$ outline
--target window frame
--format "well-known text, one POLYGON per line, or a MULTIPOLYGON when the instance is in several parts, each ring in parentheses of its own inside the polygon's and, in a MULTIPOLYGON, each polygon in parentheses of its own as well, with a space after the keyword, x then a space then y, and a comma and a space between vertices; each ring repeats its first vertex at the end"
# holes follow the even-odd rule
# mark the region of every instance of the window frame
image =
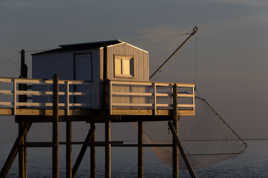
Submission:
POLYGON ((134 56, 124 55, 114 55, 114 74, 115 78, 119 77, 120 78, 135 78, 135 60, 134 56), (127 75, 129 74, 122 74, 124 73, 124 69, 123 66, 124 66, 123 62, 124 60, 128 60, 129 62, 129 73, 131 74, 127 75), (120 60, 120 64, 121 70, 119 75, 116 70, 117 69, 116 66, 116 61, 119 60, 120 60), (130 68, 133 66, 133 69, 130 68), (116 58, 119 57, 120 59, 116 58))

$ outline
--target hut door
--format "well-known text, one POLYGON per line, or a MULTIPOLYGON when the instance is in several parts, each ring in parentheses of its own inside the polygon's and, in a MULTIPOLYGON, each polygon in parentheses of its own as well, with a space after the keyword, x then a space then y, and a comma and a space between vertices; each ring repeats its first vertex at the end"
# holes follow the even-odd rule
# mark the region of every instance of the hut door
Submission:
MULTIPOLYGON (((85 53, 87 54, 82 53, 84 54, 76 54, 75 57, 75 62, 74 79, 76 80, 80 80, 93 81, 92 62, 92 58, 90 53, 85 53)), ((87 95, 79 96, 75 96, 74 98, 74 102, 77 103, 89 105, 91 99, 90 94, 90 89, 85 85, 80 85, 82 86, 77 86, 74 90, 78 92, 82 91, 87 93, 87 95)))
POLYGON ((89 54, 79 54, 75 56, 75 79, 78 80, 84 80, 91 81, 93 80, 92 71, 92 61, 91 54, 87 53, 89 54))

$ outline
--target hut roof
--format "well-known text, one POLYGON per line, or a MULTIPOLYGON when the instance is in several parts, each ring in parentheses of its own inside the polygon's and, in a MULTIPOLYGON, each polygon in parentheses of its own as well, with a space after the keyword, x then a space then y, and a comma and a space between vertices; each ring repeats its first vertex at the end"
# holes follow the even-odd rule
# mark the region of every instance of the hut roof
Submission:
POLYGON ((103 41, 93 42, 85 43, 67 44, 59 45, 59 48, 57 48, 49 50, 42 51, 37 53, 33 53, 32 55, 48 54, 49 53, 61 52, 77 50, 81 50, 94 49, 107 46, 116 44, 121 43, 123 42, 119 40, 109 40, 107 41, 103 41))

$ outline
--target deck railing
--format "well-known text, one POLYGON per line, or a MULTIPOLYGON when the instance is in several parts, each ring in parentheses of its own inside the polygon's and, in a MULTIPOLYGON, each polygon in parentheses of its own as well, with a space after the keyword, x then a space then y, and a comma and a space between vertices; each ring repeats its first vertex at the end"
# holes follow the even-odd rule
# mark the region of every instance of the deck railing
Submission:
MULTIPOLYGON (((0 78, 0 85, 1 83, 0 92, 0 108, 11 109, 13 115, 17 115, 17 110, 23 108, 33 108, 44 109, 44 110, 52 108, 53 104, 52 98, 53 94, 52 88, 53 80, 33 79, 11 78, 0 78), (22 96, 27 96, 27 101, 19 99, 22 96), (20 88, 21 84, 27 87, 27 90, 20 88)), ((69 115, 69 111, 73 108, 83 108, 87 107, 87 103, 80 101, 84 101, 78 98, 87 95, 88 90, 86 89, 80 91, 76 88, 84 88, 80 86, 86 86, 90 84, 84 81, 74 80, 59 80, 58 85, 59 83, 59 105, 60 109, 66 110, 66 115, 69 115)))
MULTIPOLYGON (((113 80, 108 82, 109 90, 107 97, 109 101, 108 105, 110 115, 169 115, 171 110, 172 111, 176 110, 177 113, 182 116, 193 116, 195 113, 195 84, 170 83, 158 82, 123 81, 113 80), (176 109, 174 103, 176 100, 176 109)), ((9 78, 0 78, 0 103, 1 115, 21 115, 25 114, 30 115, 42 115, 44 110, 50 113, 44 115, 51 115, 53 106, 53 80, 33 79, 9 78)), ((94 87, 91 82, 75 80, 59 80, 58 84, 59 86, 59 102, 58 106, 61 111, 61 115, 73 115, 74 111, 80 110, 99 109, 103 109, 92 106, 92 94, 94 87)), ((100 94, 99 100, 103 101, 100 94)), ((79 111, 74 113, 79 115, 79 111)))
POLYGON ((152 82, 146 82, 124 81, 110 81, 109 86, 110 89, 109 104, 110 115, 117 114, 130 114, 145 115, 150 113, 153 115, 167 115, 174 107, 173 101, 174 101, 174 96, 177 101, 176 109, 179 114, 186 116, 187 115, 192 117, 195 113, 195 85, 193 84, 174 83, 152 82), (173 90, 176 89, 176 96, 173 95, 173 90))

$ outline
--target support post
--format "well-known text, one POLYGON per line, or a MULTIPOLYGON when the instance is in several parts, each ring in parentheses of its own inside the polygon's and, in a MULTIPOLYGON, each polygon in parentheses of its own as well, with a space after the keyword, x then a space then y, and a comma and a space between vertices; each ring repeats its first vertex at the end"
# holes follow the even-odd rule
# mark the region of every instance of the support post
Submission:
POLYGON ((96 178, 96 154, 95 139, 95 125, 94 121, 91 121, 90 126, 91 129, 93 130, 90 142, 91 142, 90 149, 90 177, 92 178, 96 178))
POLYGON ((23 138, 24 137, 26 136, 30 128, 32 123, 26 123, 28 124, 24 124, 24 125, 12 148, 4 165, 2 169, 1 168, 0 177, 2 178, 6 178, 10 169, 12 164, 14 161, 16 157, 17 151, 18 153, 19 145, 20 145, 23 138))
POLYGON ((111 143, 110 145, 111 137, 111 131, 110 122, 109 118, 106 118, 105 123, 105 178, 111 178, 111 143))
POLYGON ((52 157, 52 177, 55 178, 59 178, 59 149, 58 130, 59 112, 58 114, 59 106, 59 97, 58 93, 59 91, 59 87, 58 83, 59 79, 57 75, 55 74, 53 77, 53 131, 53 138, 52 157))
MULTIPOLYGON (((24 146, 26 142, 26 136, 23 136, 21 142, 18 152, 19 152, 18 156, 20 157, 18 159, 19 163, 19 178, 26 178, 27 176, 27 147, 24 146)), ((20 78, 27 78, 28 74, 28 70, 27 66, 25 62, 25 51, 23 48, 20 53, 21 54, 20 61, 20 78)), ((19 125, 18 133, 21 133, 24 125, 26 123, 21 121, 17 124, 19 125)), ((25 95, 20 95, 19 98, 19 102, 26 102, 27 100, 27 96, 25 95)), ((27 85, 25 84, 19 84, 19 90, 27 90, 27 85)), ((14 85, 16 88, 16 84, 14 81, 14 85)), ((16 93, 14 93, 14 97, 16 97, 16 93)), ((16 107, 16 105, 13 106, 16 107)), ((14 114, 16 113, 15 111, 14 114)))
MULTIPOLYGON (((18 156, 19 156, 18 162, 19 160, 19 178, 25 178, 27 177, 26 162, 27 164, 26 157, 27 159, 26 150, 25 144, 26 142, 26 136, 22 136, 22 137, 19 147, 18 152, 19 152, 18 156)), ((18 134, 19 134, 23 132, 24 122, 19 122, 18 124, 19 126, 18 131, 19 129, 18 134)))
POLYGON ((66 178, 72 178, 72 144, 71 146, 72 138, 72 122, 68 119, 67 118, 66 125, 66 178))
POLYGON ((143 123, 140 119, 138 122, 138 178, 143 178, 144 176, 144 159, 143 155, 144 157, 143 144, 143 123))
POLYGON ((174 129, 174 125, 173 123, 169 121, 169 123, 168 124, 170 129, 172 133, 174 138, 175 138, 176 142, 177 145, 180 151, 182 157, 186 165, 187 169, 190 174, 192 178, 197 178, 197 177, 192 166, 191 167, 190 161, 187 156, 185 151, 184 150, 183 146, 178 136, 177 135, 175 127, 174 129))
POLYGON ((178 149, 177 145, 176 138, 178 131, 177 108, 177 87, 175 83, 173 86, 173 105, 172 118, 174 128, 176 132, 176 135, 173 135, 172 139, 173 143, 172 151, 173 167, 173 178, 178 178, 179 173, 178 158, 178 149))
POLYGON ((84 155, 88 146, 88 144, 90 141, 92 135, 95 130, 95 127, 92 127, 89 131, 87 136, 84 142, 77 158, 75 163, 73 167, 73 177, 75 177, 75 175, 82 161, 84 155))

